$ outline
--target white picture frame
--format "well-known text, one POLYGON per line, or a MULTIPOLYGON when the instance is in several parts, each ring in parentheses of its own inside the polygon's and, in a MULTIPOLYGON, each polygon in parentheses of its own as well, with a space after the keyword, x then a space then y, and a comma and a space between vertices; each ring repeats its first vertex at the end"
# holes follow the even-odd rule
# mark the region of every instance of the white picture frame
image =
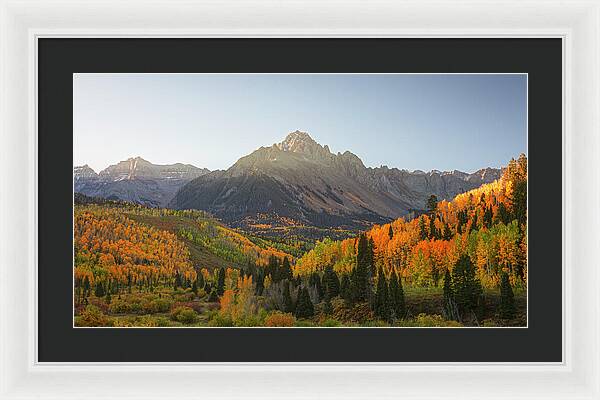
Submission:
POLYGON ((289 3, 273 0, 243 1, 223 0, 216 2, 155 0, 151 1, 77 1, 49 0, 45 1, 0 1, 0 172, 0 399, 163 398, 356 398, 531 399, 600 399, 600 275, 597 265, 600 258, 600 129, 600 1, 392 1, 356 2, 303 0, 289 3), (37 361, 37 145, 36 43, 39 37, 562 37, 564 46, 563 175, 555 179, 563 188, 563 363, 322 363, 318 364, 170 363, 121 364, 117 363, 41 363, 37 361))

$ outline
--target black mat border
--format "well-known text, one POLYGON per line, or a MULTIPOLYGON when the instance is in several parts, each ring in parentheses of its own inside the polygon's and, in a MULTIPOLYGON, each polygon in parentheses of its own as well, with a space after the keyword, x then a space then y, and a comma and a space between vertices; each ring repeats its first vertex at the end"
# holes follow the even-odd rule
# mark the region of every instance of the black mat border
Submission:
POLYGON ((201 362, 205 361, 272 362, 401 362, 560 362, 562 358, 562 229, 560 225, 562 205, 562 43, 560 38, 508 39, 195 39, 40 38, 38 42, 39 256, 38 279, 38 361, 43 362, 201 362), (260 329, 109 329, 76 329, 72 328, 72 96, 72 74, 79 72, 346 72, 529 73, 529 79, 529 295, 529 328, 447 329, 260 329))

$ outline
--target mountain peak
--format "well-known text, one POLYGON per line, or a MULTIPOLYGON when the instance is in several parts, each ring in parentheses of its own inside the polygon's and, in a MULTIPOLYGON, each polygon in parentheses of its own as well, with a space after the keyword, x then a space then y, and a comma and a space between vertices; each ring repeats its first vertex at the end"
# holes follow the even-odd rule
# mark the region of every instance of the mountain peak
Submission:
POLYGON ((281 151, 287 151, 299 153, 304 153, 313 149, 317 147, 322 148, 307 132, 296 130, 297 131, 290 132, 282 142, 276 145, 281 151))

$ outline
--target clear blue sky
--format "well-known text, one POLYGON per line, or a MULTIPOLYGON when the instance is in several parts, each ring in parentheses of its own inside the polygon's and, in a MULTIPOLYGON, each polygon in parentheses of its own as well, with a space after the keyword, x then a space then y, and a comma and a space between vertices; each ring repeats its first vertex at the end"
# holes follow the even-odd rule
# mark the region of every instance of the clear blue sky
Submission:
POLYGON ((527 114, 527 75, 363 75, 207 74, 74 74, 74 165, 89 164, 97 172, 118 161, 137 156, 158 164, 181 162, 211 169, 226 169, 241 157, 260 147, 282 141, 286 134, 297 129, 307 131, 319 144, 328 144, 332 152, 349 150, 359 156, 368 167, 384 165, 412 170, 459 170, 470 172, 488 166, 499 167, 526 150, 527 114))

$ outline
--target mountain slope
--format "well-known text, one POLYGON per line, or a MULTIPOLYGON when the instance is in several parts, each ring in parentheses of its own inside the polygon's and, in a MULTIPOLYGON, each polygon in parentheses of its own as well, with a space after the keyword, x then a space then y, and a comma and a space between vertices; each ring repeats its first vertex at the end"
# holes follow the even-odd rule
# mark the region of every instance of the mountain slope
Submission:
POLYGON ((137 156, 108 167, 97 175, 88 165, 74 167, 74 191, 90 196, 105 198, 113 200, 123 200, 155 207, 166 205, 183 185, 195 178, 209 172, 207 169, 201 169, 191 165, 178 163, 170 165, 155 165, 137 156))
POLYGON ((457 194, 497 179, 500 175, 500 170, 490 168, 469 174, 457 171, 449 172, 434 171, 426 173, 420 171, 410 172, 387 167, 367 168, 357 156, 350 152, 332 154, 327 146, 322 146, 316 142, 305 132, 296 131, 289 134, 283 142, 267 147, 263 147, 240 159, 226 171, 217 171, 198 177, 181 188, 170 203, 171 207, 182 209, 200 209, 209 211, 229 222, 238 223, 247 217, 262 214, 292 219, 304 223, 321 226, 361 227, 373 223, 379 223, 404 215, 412 209, 423 209, 429 195, 434 194, 440 199, 452 198, 457 194))

